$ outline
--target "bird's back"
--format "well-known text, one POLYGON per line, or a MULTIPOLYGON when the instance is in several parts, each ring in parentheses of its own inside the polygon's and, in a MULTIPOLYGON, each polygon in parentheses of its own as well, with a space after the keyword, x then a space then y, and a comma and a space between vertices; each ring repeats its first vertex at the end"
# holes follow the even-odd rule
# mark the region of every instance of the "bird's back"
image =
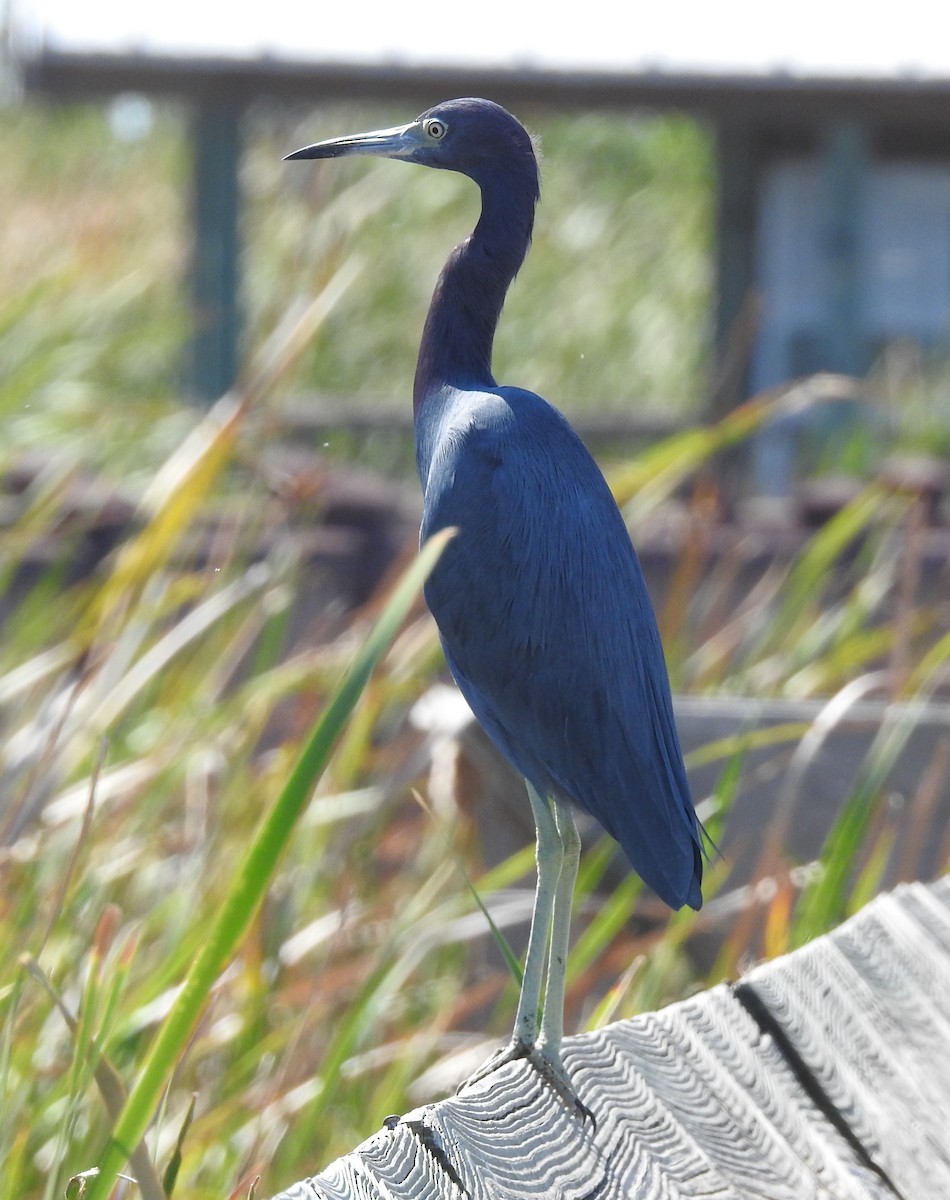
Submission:
POLYGON ((700 906, 701 857, 699 834, 674 723, 667 673, 650 600, 625 525, 599 469, 567 422, 541 398, 515 388, 445 393, 420 428, 420 465, 425 495, 422 537, 452 524, 460 529, 427 584, 426 597, 440 631, 450 668, 473 711, 503 753, 539 791, 569 799, 595 816, 621 845, 638 873, 671 907, 700 906))

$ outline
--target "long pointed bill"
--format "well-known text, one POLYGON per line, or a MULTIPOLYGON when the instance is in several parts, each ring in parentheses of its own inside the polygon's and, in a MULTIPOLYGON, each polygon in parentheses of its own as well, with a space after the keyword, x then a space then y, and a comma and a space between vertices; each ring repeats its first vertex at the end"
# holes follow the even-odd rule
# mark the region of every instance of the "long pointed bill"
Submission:
POLYGON ((418 144, 413 134, 418 128, 418 121, 388 129, 328 139, 297 150, 286 156, 284 160, 320 159, 354 155, 369 155, 399 158, 409 156, 418 144))

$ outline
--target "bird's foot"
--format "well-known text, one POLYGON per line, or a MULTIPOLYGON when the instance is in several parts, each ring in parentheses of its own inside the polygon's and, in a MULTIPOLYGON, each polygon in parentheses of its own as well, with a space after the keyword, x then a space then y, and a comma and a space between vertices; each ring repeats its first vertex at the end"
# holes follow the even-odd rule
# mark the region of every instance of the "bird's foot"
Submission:
POLYGON ((534 1049, 534 1045, 514 1036, 509 1043, 496 1051, 479 1067, 458 1086, 459 1093, 469 1086, 481 1081, 506 1064, 525 1058, 530 1058, 534 1049))
POLYGON ((458 1092, 463 1092, 467 1087, 481 1081, 506 1064, 525 1058, 542 1079, 568 1107, 572 1109, 583 1119, 590 1119, 595 1126, 596 1122, 590 1109, 581 1101, 559 1054, 543 1044, 530 1043, 515 1037, 508 1044, 497 1051, 470 1076, 459 1085, 458 1092))

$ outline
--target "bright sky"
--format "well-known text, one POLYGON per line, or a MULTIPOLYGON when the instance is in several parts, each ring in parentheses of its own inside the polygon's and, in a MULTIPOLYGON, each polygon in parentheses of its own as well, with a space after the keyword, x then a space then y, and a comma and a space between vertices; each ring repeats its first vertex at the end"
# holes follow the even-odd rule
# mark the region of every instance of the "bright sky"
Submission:
POLYGON ((553 0, 468 0, 426 0, 267 0, 267 4, 210 0, 15 0, 11 0, 22 27, 61 48, 252 55, 267 53, 286 58, 364 61, 449 62, 674 70, 759 71, 787 70, 806 74, 907 74, 950 77, 950 21, 940 0, 904 0, 898 5, 852 0, 797 0, 793 4, 753 0, 670 0, 666 3, 592 0, 555 7, 553 0))

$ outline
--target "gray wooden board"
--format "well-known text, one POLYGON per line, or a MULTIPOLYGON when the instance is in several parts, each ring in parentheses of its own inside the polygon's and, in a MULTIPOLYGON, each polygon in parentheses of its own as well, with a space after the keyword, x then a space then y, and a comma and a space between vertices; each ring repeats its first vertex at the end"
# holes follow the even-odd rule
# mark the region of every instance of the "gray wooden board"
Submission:
POLYGON ((879 898, 830 937, 819 939, 793 956, 754 970, 747 979, 780 1021, 794 1045, 863 1144, 903 1197, 915 1200, 950 1198, 950 1030, 946 1021, 950 981, 950 964, 938 944, 914 921, 898 895, 879 898))
POLYGON ((510 1064, 461 1094, 409 1114, 315 1176, 280 1194, 275 1200, 428 1200, 562 1197, 566 1200, 894 1200, 946 1200, 950 1195, 950 887, 910 884, 877 899, 833 933, 746 974, 739 988, 722 985, 675 1005, 565 1041, 564 1060, 593 1119, 582 1119, 523 1062, 510 1064))

